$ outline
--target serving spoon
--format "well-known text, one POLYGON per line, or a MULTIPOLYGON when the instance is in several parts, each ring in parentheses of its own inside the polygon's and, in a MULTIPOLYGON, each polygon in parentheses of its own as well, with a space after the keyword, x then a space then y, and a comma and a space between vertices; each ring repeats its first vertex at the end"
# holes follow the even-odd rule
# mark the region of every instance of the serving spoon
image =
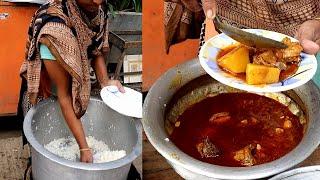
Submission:
POLYGON ((245 45, 256 48, 274 48, 281 49, 288 48, 286 47, 288 46, 281 42, 268 38, 251 33, 247 32, 243 30, 232 26, 221 22, 219 18, 216 16, 213 20, 213 22, 217 30, 218 30, 235 40, 245 45))

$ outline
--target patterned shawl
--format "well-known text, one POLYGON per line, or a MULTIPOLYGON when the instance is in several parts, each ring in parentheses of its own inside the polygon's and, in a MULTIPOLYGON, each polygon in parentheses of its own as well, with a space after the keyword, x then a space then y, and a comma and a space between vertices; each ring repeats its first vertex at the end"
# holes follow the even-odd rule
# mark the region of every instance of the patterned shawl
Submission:
POLYGON ((46 97, 51 93, 48 93, 48 76, 40 59, 39 48, 40 43, 45 44, 49 49, 60 65, 69 73, 72 78, 72 87, 71 85, 73 109, 76 115, 79 119, 85 112, 89 101, 91 87, 89 71, 90 65, 90 59, 100 55, 104 52, 104 48, 108 48, 107 17, 101 7, 97 16, 91 20, 82 13, 74 0, 64 0, 60 1, 56 1, 43 5, 35 14, 32 20, 28 33, 29 37, 27 42, 26 51, 26 58, 21 67, 20 72, 22 77, 26 78, 28 87, 27 90, 29 97, 31 103, 36 103, 37 96, 42 96, 46 97))
POLYGON ((169 52, 170 45, 177 43, 189 38, 198 38, 200 34, 201 26, 204 19, 204 15, 202 11, 202 7, 198 3, 194 4, 194 0, 188 1, 190 0, 175 0, 181 2, 165 2, 164 7, 164 14, 165 36, 165 44, 166 52, 169 52))
MULTIPOLYGON (((255 28, 271 30, 289 35, 294 36, 296 31, 301 24, 306 21, 320 16, 320 0, 216 0, 217 4, 217 14, 223 22, 233 25, 240 28, 255 28)), ((199 14, 200 0, 165 0, 170 2, 165 2, 165 16, 164 23, 165 25, 166 49, 168 53, 170 45, 188 38, 194 38, 194 34, 190 34, 189 31, 199 28, 199 22, 195 21, 187 21, 184 19, 194 19, 195 14, 199 14)))

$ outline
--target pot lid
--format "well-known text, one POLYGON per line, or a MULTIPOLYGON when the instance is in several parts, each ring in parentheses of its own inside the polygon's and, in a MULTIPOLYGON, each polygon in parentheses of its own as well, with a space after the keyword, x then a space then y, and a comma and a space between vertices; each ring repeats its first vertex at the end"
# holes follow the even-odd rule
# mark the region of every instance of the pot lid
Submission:
POLYGON ((127 87, 124 87, 125 92, 124 93, 120 92, 116 86, 107 86, 103 88, 102 89, 100 93, 102 99, 106 105, 107 105, 114 110, 121 114, 132 117, 138 118, 142 118, 142 94, 139 92, 134 90, 127 87))
POLYGON ((270 179, 271 180, 308 180, 319 180, 320 178, 320 166, 306 166, 308 167, 304 167, 291 170, 280 174, 270 179))

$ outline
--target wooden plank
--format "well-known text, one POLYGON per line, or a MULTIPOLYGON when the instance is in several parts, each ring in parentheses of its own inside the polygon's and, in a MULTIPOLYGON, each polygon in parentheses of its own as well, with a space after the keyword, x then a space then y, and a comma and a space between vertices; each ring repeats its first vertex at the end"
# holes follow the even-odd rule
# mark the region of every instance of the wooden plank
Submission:
POLYGON ((125 43, 125 48, 141 48, 142 46, 142 42, 140 41, 129 41, 125 43))
POLYGON ((165 158, 160 155, 153 147, 146 137, 144 133, 143 136, 143 178, 149 180, 160 180, 158 179, 165 180, 170 180, 174 179, 177 180, 181 180, 184 179, 180 177, 171 167, 166 161, 165 158))
POLYGON ((121 50, 123 50, 125 46, 125 40, 121 38, 121 37, 114 33, 115 32, 110 31, 109 33, 109 37, 108 38, 110 39, 108 39, 110 43, 114 46, 115 46, 121 50))
MULTIPOLYGON (((119 76, 124 76, 129 75, 127 76, 136 75, 141 75, 142 73, 142 71, 139 71, 135 72, 127 72, 123 73, 125 72, 121 72, 120 71, 119 76)), ((115 74, 113 73, 108 73, 109 76, 113 76, 115 74)))
POLYGON ((119 31, 116 30, 112 31, 116 34, 121 35, 142 35, 142 31, 134 30, 121 30, 119 31))

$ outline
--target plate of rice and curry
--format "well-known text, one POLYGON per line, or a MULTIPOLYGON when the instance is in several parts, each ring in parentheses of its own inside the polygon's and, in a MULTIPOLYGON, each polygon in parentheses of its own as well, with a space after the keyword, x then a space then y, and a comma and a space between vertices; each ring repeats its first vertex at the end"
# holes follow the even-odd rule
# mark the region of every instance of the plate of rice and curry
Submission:
POLYGON ((304 53, 302 47, 296 39, 280 33, 258 29, 245 29, 245 31, 284 43, 288 47, 283 49, 269 48, 255 48, 244 45, 236 41, 222 33, 208 40, 202 47, 199 54, 199 60, 202 67, 211 77, 224 84, 235 88, 251 92, 280 92, 296 88, 308 82, 315 75, 317 68, 317 61, 315 56, 304 53))

